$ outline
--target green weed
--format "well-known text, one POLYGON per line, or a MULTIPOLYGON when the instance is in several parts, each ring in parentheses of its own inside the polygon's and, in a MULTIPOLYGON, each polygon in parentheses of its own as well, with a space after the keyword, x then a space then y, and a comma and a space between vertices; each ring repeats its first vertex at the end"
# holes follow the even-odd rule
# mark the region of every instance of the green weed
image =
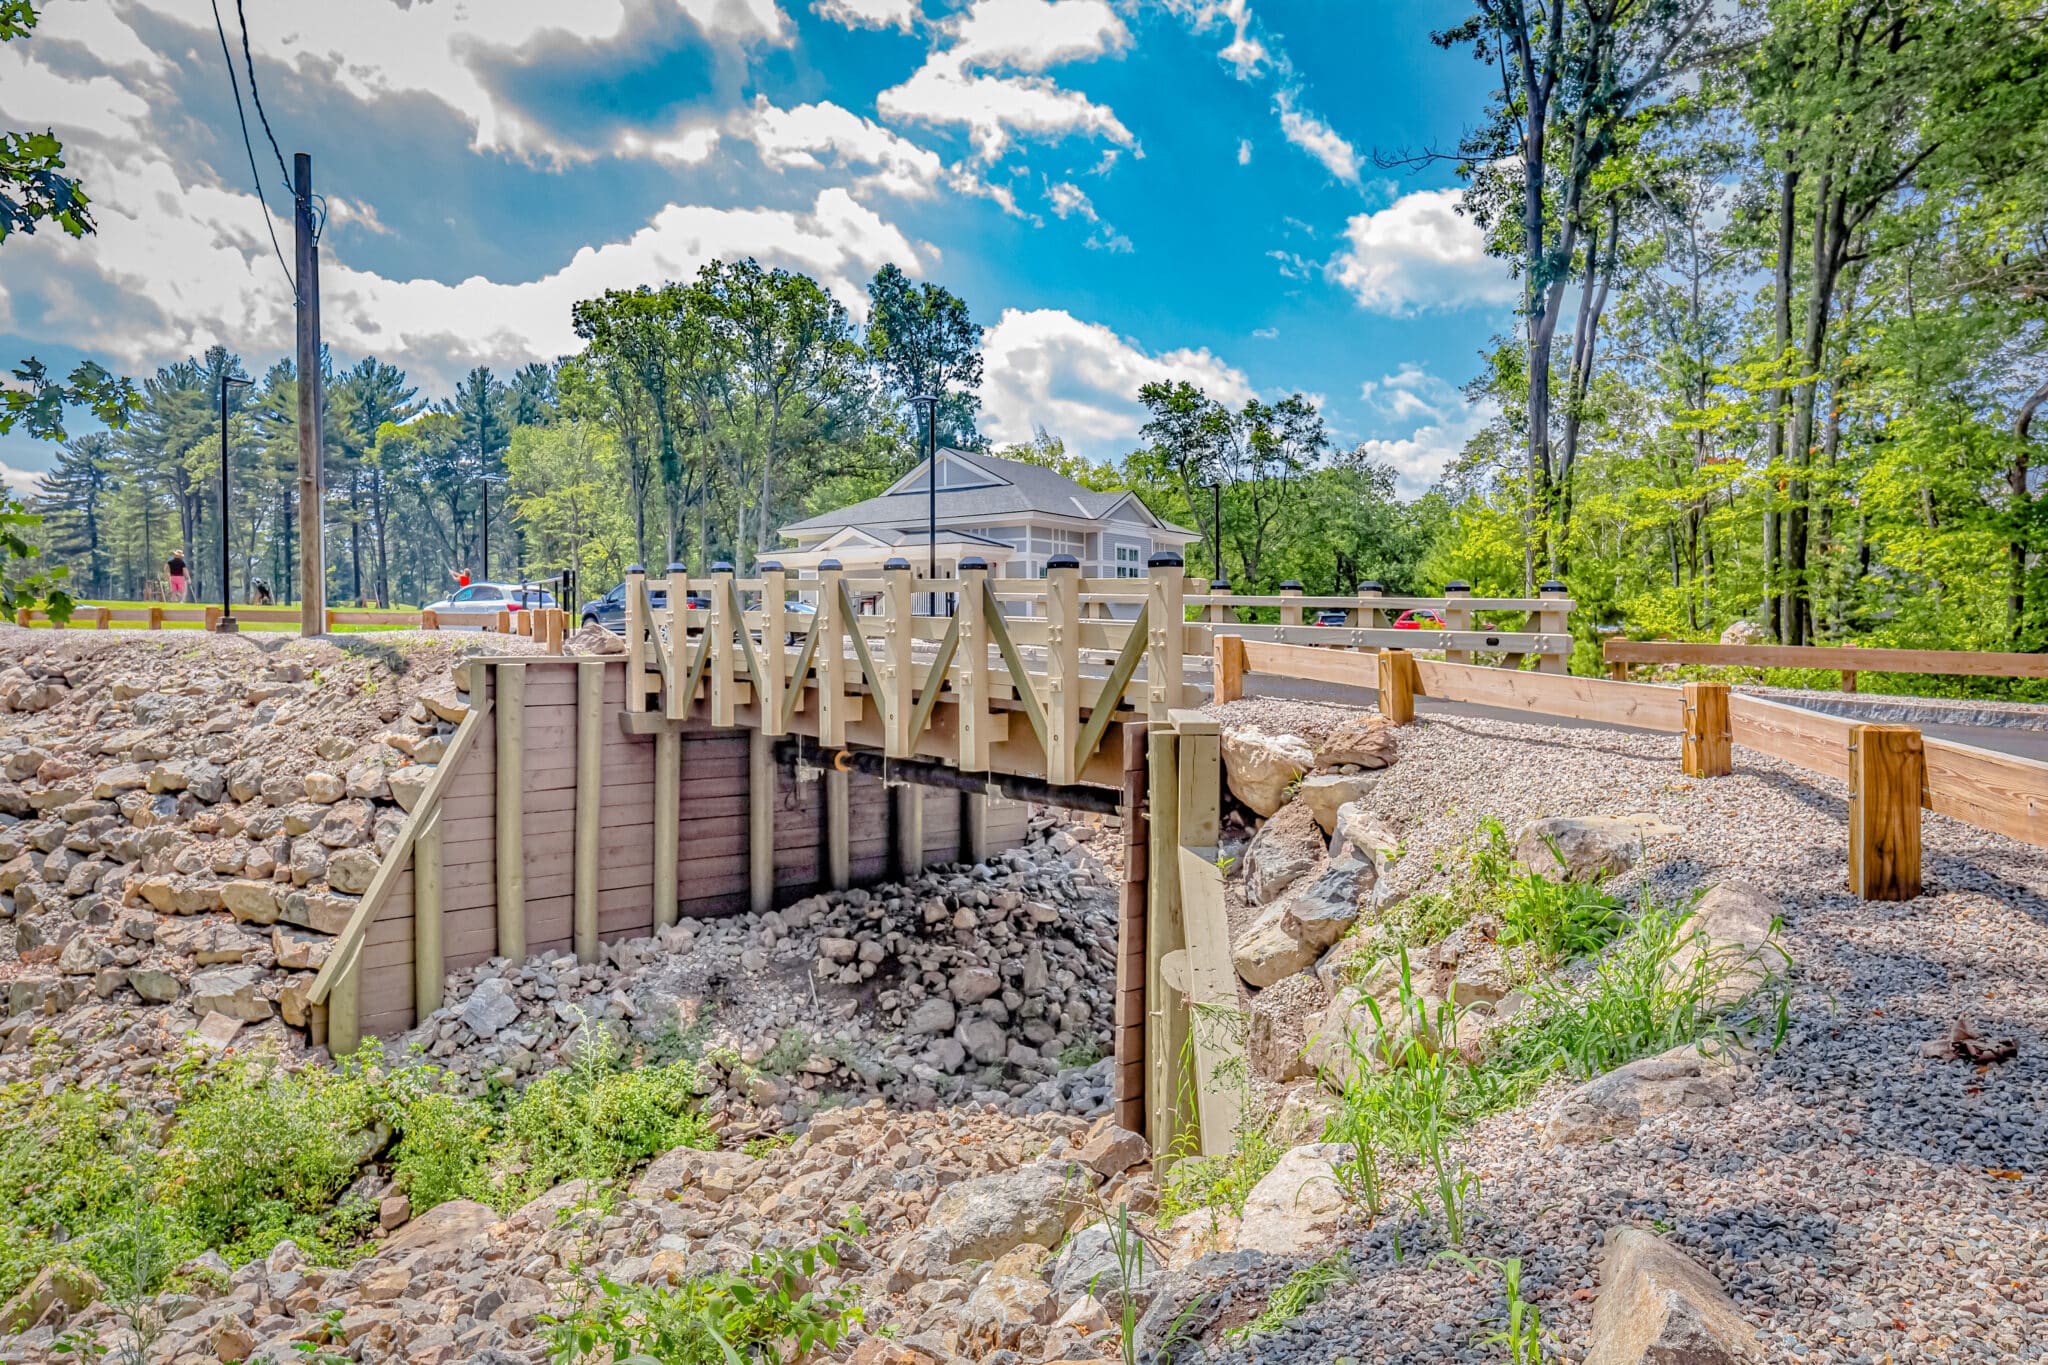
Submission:
POLYGON ((1554 881, 1538 873, 1517 873, 1510 878, 1501 911, 1503 926, 1498 941, 1505 947, 1526 946, 1535 961, 1523 963, 1526 975, 1533 976, 1537 967, 1545 968, 1599 951, 1628 926, 1619 901, 1594 882, 1554 881))
POLYGON ((1477 1344, 1505 1348, 1508 1353, 1504 1365, 1541 1365, 1542 1355, 1540 1314, 1534 1306, 1523 1300, 1520 1289, 1521 1261, 1516 1258, 1493 1259, 1468 1257, 1455 1251, 1447 1250, 1439 1254, 1439 1259, 1451 1259, 1476 1276, 1482 1267, 1498 1270, 1503 1277, 1503 1291, 1508 1307, 1508 1320, 1501 1330, 1477 1338, 1477 1344))
POLYGON ((1346 1253, 1340 1253, 1299 1269, 1269 1295, 1265 1309, 1255 1318, 1227 1333, 1231 1338, 1242 1339, 1278 1330, 1297 1318, 1308 1308, 1324 1299, 1333 1289, 1356 1281, 1357 1274, 1346 1253))

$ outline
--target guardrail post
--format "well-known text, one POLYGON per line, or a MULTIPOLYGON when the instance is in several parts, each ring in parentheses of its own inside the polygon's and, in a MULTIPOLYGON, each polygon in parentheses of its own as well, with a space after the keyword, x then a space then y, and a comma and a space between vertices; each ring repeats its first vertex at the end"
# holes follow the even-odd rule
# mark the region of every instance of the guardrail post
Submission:
MULTIPOLYGON (((1462 603, 1471 596, 1471 584, 1462 580, 1454 580, 1445 585, 1446 604, 1444 614, 1445 627, 1448 632, 1471 631, 1474 616, 1470 608, 1462 603)), ((1470 650, 1449 649, 1445 651, 1446 662, 1470 664, 1473 656, 1470 650)))
POLYGON ((756 915, 773 909, 775 888, 774 847, 774 815, 776 803, 776 774, 771 736, 758 729, 749 730, 748 809, 749 906, 756 915))
MULTIPOLYGON (((508 635, 513 632, 513 613, 508 609, 502 609, 497 613, 496 626, 497 634, 508 635)), ((333 629, 330 622, 329 630, 333 629)))
MULTIPOLYGON (((1857 692, 1858 670, 1846 668, 1840 670, 1840 689, 1845 693, 1853 694, 1857 692)), ((1840 643, 1843 648, 1857 648, 1857 642, 1850 640, 1845 640, 1840 643)))
POLYGON ((1378 685, 1378 702, 1380 714, 1392 724, 1401 725, 1412 723, 1414 716, 1414 696, 1417 690, 1417 671, 1412 653, 1401 649, 1384 649, 1379 652, 1378 685))
POLYGON ((164 621, 164 610, 161 605, 149 607, 149 615, 148 630, 159 631, 163 629, 164 621))
POLYGON ((1375 603, 1384 596, 1383 585, 1376 581, 1368 580, 1358 584, 1357 593, 1361 604, 1354 614, 1354 623, 1357 628, 1370 630, 1382 628, 1381 610, 1375 603))
MULTIPOLYGON (((1562 655, 1545 652, 1538 655, 1538 668, 1541 672, 1563 674, 1570 670, 1569 611, 1561 606, 1541 609, 1535 615, 1537 630, 1542 633, 1567 636, 1566 652, 1562 655)), ((1568 590, 1564 583, 1551 578, 1541 585, 1539 595, 1542 600, 1563 603, 1569 601, 1568 590)))
MULTIPOLYGON (((885 655, 875 661, 886 696, 875 698, 883 713, 886 754, 891 757, 911 757, 914 750, 909 730, 915 681, 912 570, 907 558, 893 557, 884 562, 884 581, 888 607, 885 655)), ((935 604, 938 594, 934 590, 930 598, 935 604)))
POLYGON ((706 628, 709 640, 707 666, 710 682, 710 708, 712 723, 720 728, 732 728, 735 723, 736 697, 735 628, 744 629, 744 621, 734 622, 732 607, 735 577, 734 567, 730 562, 720 561, 711 564, 710 609, 706 628))
POLYGON ((101 630, 112 629, 112 608, 101 606, 96 609, 96 615, 95 628, 101 630))
MULTIPOLYGON (((209 633, 215 632, 219 623, 221 612, 220 608, 215 606, 205 606, 204 611, 204 630, 209 633)), ((331 620, 327 627, 328 633, 332 633, 332 625, 331 620)))
POLYGON ((681 747, 681 736, 673 729, 664 728, 655 734, 653 813, 653 922, 657 928, 674 924, 678 916, 678 862, 681 747))
MULTIPOLYGON (((817 685, 818 715, 818 740, 821 747, 838 748, 844 745, 849 703, 846 693, 848 663, 843 633, 858 628, 858 622, 847 619, 842 598, 842 564, 834 558, 819 563, 819 597, 814 630, 820 632, 813 655, 817 685)), ((828 779, 828 815, 830 811, 831 786, 828 779)), ((843 889, 844 882, 837 882, 832 889, 843 889)), ((843 789, 845 774, 838 774, 843 789)))
POLYGON ((1213 639, 1213 677, 1215 702, 1221 704, 1240 699, 1243 694, 1243 679, 1248 667, 1247 651, 1244 637, 1218 633, 1213 639))
POLYGON ((1852 728, 1849 753, 1848 874, 1849 890, 1863 900, 1901 901, 1915 898, 1921 891, 1921 800, 1925 779, 1925 761, 1921 733, 1911 726, 1859 725, 1852 728))
POLYGON ((1715 777, 1728 775, 1732 770, 1731 736, 1727 685, 1719 683, 1689 682, 1683 685, 1683 710, 1682 769, 1688 776, 1715 777))
MULTIPOLYGON (((646 577, 645 566, 635 563, 628 566, 626 573, 626 604, 627 682, 625 703, 628 713, 644 713, 647 708, 646 677, 646 640, 651 624, 642 607, 646 577)), ((658 640, 654 647, 661 648, 658 640)))
POLYGON ((1124 726, 1123 763, 1124 880, 1120 889, 1118 932, 1116 942, 1116 981, 1113 1019, 1114 1095, 1118 1125, 1129 1131, 1147 1131, 1146 1080, 1146 993, 1150 965, 1145 938, 1148 911, 1147 748, 1148 725, 1140 722, 1124 726))
POLYGON ((957 763, 962 770, 976 773, 988 771, 990 741, 988 629, 986 625, 988 565, 979 556, 961 559, 957 570, 961 585, 958 600, 959 641, 956 652, 957 763))
POLYGON ((782 722, 784 692, 789 683, 787 677, 787 574, 778 561, 761 561, 757 567, 763 583, 761 597, 762 627, 760 645, 757 657, 762 675, 757 689, 758 727, 764 735, 777 736, 787 733, 782 722))
POLYGON ((31 609, 25 606, 17 609, 15 622, 19 628, 30 628, 31 609))
POLYGON ((1181 1107, 1182 1058, 1189 1039, 1188 1011, 1181 993, 1170 989, 1165 970, 1166 957, 1185 948, 1179 885, 1180 795, 1177 735, 1168 723, 1149 728, 1148 745, 1145 964, 1145 1017, 1146 1094, 1149 1112, 1145 1133, 1154 1155, 1155 1170, 1162 1170, 1188 1120, 1181 1107))
POLYGON ((1183 560, 1177 552, 1163 551, 1148 557, 1148 638, 1146 643, 1147 720, 1165 724, 1171 711, 1182 706, 1185 610, 1183 560))
POLYGON ((1629 681, 1630 665, 1627 661, 1614 658, 1616 641, 1611 638, 1603 642, 1603 659, 1609 678, 1614 681, 1629 681))
POLYGON ((1046 780, 1058 786, 1076 781, 1074 748, 1080 727, 1079 709, 1084 687, 1080 672, 1079 561, 1072 555, 1056 555, 1047 561, 1047 633, 1044 711, 1046 722, 1046 780))
POLYGON ((1295 580, 1286 580, 1279 585, 1279 594, 1283 600, 1279 608, 1279 623, 1283 626, 1299 626, 1303 624, 1302 608, 1298 601, 1291 602, 1285 599, 1299 599, 1304 593, 1303 584, 1295 580))

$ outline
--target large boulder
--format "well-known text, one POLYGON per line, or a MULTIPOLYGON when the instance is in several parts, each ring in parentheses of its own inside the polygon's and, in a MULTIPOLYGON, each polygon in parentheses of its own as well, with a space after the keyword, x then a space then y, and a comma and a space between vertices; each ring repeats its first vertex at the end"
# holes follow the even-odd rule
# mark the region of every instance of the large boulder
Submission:
POLYGON ((1236 1240, 1237 1248, 1290 1257, 1303 1255, 1336 1245, 1338 1232, 1350 1209, 1335 1169, 1337 1163, 1349 1159, 1350 1149, 1346 1144, 1317 1143, 1291 1148, 1246 1196, 1236 1240))
POLYGON ((380 1257, 390 1257, 393 1253, 416 1251, 441 1253, 459 1251, 478 1244, 500 1220, 496 1210, 485 1204, 463 1199, 443 1203, 414 1218, 386 1241, 379 1252, 380 1257))
POLYGON ((1379 779, 1377 773, 1331 773, 1317 772, 1302 779, 1299 790, 1299 800, 1311 811, 1317 824, 1326 835, 1334 832, 1336 819, 1342 806, 1361 800, 1379 779))
POLYGON ((1626 1064, 1581 1085, 1562 1098, 1545 1131, 1551 1142, 1573 1144, 1601 1141, 1633 1132, 1645 1118, 1681 1110, 1723 1107, 1733 1102, 1732 1069, 1726 1061, 1703 1056, 1696 1045, 1685 1045, 1664 1053, 1626 1064))
POLYGON ((766 1162, 742 1152, 707 1151, 689 1147, 679 1147, 655 1159, 630 1188, 634 1198, 653 1200, 670 1199, 690 1189, 697 1189, 717 1199, 723 1199, 752 1182, 766 1162))
POLYGON ((1321 949, 1289 929, 1285 923, 1290 901, 1267 906, 1233 948, 1233 962, 1238 975, 1250 986, 1263 989, 1300 972, 1315 962, 1321 949))
POLYGON ((1063 1308, 1088 1295, 1112 1310, 1120 1310, 1127 1284, 1132 1299, 1141 1310, 1151 1297, 1146 1287, 1160 1272, 1161 1266, 1154 1249, 1133 1231, 1124 1249, 1129 1262, 1119 1256, 1114 1232, 1107 1223, 1095 1223, 1076 1232, 1061 1248, 1050 1268, 1049 1279, 1055 1296, 1063 1308))
POLYGON ((1260 817, 1271 817, 1287 802, 1290 789, 1314 764, 1314 753, 1306 741, 1292 734, 1269 734, 1253 727, 1224 729, 1221 738, 1221 749, 1228 785, 1236 798, 1260 817))
POLYGON ((27 1286, 0 1308, 0 1333, 19 1333, 45 1322, 57 1323, 81 1311, 101 1297, 105 1288, 89 1270, 57 1264, 41 1270, 27 1286))
POLYGON ((1544 817, 1528 822, 1515 833, 1515 858, 1525 870, 1558 880, 1585 882, 1616 876, 1634 867, 1650 837, 1678 832, 1648 816, 1544 817))
POLYGON ((204 1018, 209 1012, 222 1014, 233 1019, 254 1023, 269 1019, 273 1011, 271 1003, 260 992, 265 973, 253 966, 222 966, 194 974, 189 983, 190 1007, 196 1016, 204 1018))
POLYGON ((1056 1161, 1039 1161, 949 1186, 933 1203, 916 1238, 903 1249, 898 1262, 904 1267, 929 1277, 966 1262, 991 1262, 1022 1245, 1056 1247, 1083 1211, 1082 1199, 1092 1187, 1093 1177, 1078 1166, 1056 1161))
POLYGON ((1621 1227, 1608 1232, 1585 1365, 1738 1365, 1763 1358, 1756 1335, 1709 1272, 1659 1237, 1634 1227, 1621 1227))
POLYGON ((1316 749, 1315 763, 1318 768, 1335 768, 1349 765, 1372 770, 1389 767, 1397 757, 1395 727, 1381 716, 1359 713, 1334 728, 1316 749))
POLYGON ((1050 1253, 1043 1245, 1025 1244, 1010 1251, 991 1264, 961 1311, 962 1338, 979 1355, 1023 1345, 1026 1329, 1049 1326, 1059 1314, 1053 1290, 1040 1273, 1050 1253))
POLYGON ((1300 801, 1289 804, 1263 823, 1244 853, 1244 888, 1247 901, 1254 905, 1270 904, 1302 877, 1311 872, 1324 855, 1324 838, 1312 809, 1300 801))
POLYGON ((1775 900, 1749 883, 1731 880, 1718 884, 1703 894, 1686 926, 1693 936, 1674 953, 1664 968, 1667 982, 1679 981, 1704 970, 1713 1003, 1724 1008, 1746 998, 1773 976, 1783 972, 1789 961, 1773 934, 1783 910, 1775 900), (1709 965, 1702 969, 1699 961, 1704 955, 1709 965))

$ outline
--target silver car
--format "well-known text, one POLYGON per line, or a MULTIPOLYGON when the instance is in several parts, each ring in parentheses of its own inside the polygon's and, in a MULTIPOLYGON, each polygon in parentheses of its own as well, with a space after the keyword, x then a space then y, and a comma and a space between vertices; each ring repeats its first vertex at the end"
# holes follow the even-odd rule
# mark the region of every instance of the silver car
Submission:
POLYGON ((435 612, 441 629, 466 630, 495 629, 499 612, 556 607, 556 601, 550 592, 533 586, 514 583, 474 583, 458 590, 442 601, 428 604, 426 610, 435 612))

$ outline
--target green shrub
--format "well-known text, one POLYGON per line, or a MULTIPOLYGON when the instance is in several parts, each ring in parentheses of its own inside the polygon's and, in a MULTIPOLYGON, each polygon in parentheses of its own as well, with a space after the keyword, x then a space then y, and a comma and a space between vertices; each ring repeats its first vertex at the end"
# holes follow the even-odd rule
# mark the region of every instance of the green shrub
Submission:
POLYGON ((44 1096, 36 1083, 22 1082, 0 1088, 0 1300, 12 1294, 45 1265, 60 1260, 84 1266, 106 1279, 123 1260, 118 1243, 125 1214, 144 1200, 154 1177, 154 1137, 157 1115, 131 1107, 115 1089, 103 1087, 68 1089, 44 1096))
POLYGON ((1454 849, 1438 851, 1434 869, 1448 879, 1443 889, 1414 893, 1386 907, 1374 924, 1359 920, 1358 931, 1374 934, 1364 949, 1347 963, 1355 978, 1363 976, 1397 949, 1439 942, 1479 913, 1494 907, 1514 873, 1513 848, 1503 824, 1493 816, 1480 816, 1471 831, 1454 849))
POLYGON ((646 1284, 620 1284, 599 1276, 596 1294, 566 1314, 550 1320, 546 1331, 552 1360, 567 1365, 582 1361, 647 1362, 651 1365, 724 1365, 804 1359, 835 1348, 865 1315, 852 1286, 821 1295, 808 1286, 821 1269, 838 1266, 843 1245, 866 1231, 856 1210, 845 1225, 810 1247, 757 1250, 743 1273, 720 1272, 688 1280, 672 1289, 646 1284))

